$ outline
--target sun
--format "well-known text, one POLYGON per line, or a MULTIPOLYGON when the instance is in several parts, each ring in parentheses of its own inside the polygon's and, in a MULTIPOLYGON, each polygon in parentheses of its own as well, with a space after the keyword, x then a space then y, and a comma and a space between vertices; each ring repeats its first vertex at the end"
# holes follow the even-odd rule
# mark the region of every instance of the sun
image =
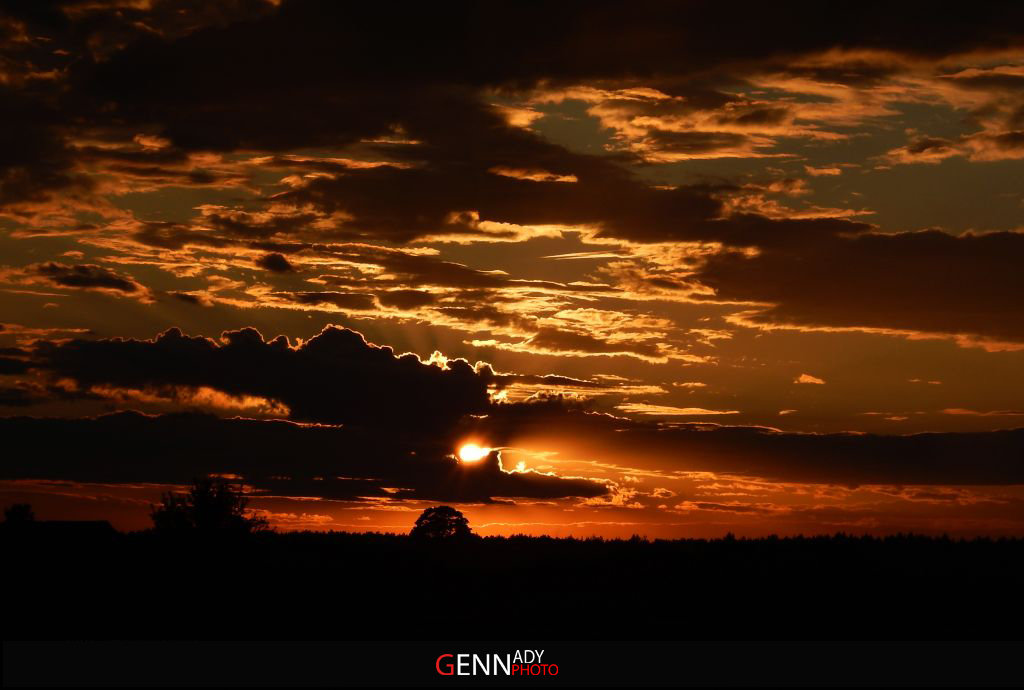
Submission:
POLYGON ((472 463, 480 461, 490 453, 491 448, 482 447, 474 443, 467 443, 458 448, 458 456, 461 461, 467 463, 472 463))

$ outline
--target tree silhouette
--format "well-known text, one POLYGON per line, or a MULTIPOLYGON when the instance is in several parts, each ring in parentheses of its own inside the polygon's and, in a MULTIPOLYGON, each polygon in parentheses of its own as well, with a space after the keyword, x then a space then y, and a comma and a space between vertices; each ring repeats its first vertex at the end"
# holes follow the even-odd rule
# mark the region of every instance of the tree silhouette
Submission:
POLYGON ((30 504, 14 504, 5 509, 5 521, 9 524, 22 524, 32 522, 36 519, 30 504))
POLYGON ((474 536, 469 526, 468 520, 464 517, 462 513, 448 506, 437 506, 426 509, 416 521, 410 533, 410 537, 419 538, 443 539, 458 538, 465 538, 474 536))
POLYGON ((152 509, 151 517, 157 530, 167 532, 188 531, 250 533, 267 529, 268 525, 266 518, 246 514, 248 500, 241 491, 234 489, 225 479, 195 479, 190 490, 186 494, 169 492, 162 495, 162 505, 152 509))

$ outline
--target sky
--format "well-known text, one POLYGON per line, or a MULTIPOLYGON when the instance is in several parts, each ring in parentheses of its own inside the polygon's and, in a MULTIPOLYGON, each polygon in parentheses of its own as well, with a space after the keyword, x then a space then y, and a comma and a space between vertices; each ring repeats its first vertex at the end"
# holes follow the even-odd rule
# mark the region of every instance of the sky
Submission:
POLYGON ((823 14, 816 2, 736 6, 719 2, 445 3, 399 6, 308 1, 68 0, 6 3, 0 14, 0 271, 0 503, 31 503, 43 519, 107 519, 121 529, 143 529, 159 496, 204 475, 231 478, 277 529, 407 531, 424 507, 456 505, 478 533, 674 537, 828 533, 1024 535, 1024 6, 983 2, 940 13, 932 3, 856 3, 823 14), (494 450, 474 463, 458 458, 466 442, 494 450))

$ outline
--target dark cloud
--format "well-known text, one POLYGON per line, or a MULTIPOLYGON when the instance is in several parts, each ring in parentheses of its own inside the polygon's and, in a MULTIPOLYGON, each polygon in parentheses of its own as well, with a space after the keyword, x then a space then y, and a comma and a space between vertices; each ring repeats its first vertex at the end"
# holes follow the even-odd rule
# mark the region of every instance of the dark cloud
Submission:
POLYGON ((188 147, 276 149, 338 143, 385 133, 387 125, 405 115, 411 93, 441 86, 523 85, 545 79, 568 82, 661 75, 692 75, 728 64, 738 69, 752 62, 837 47, 887 49, 895 52, 935 57, 983 47, 997 48, 1020 43, 1021 9, 1008 4, 986 5, 958 15, 938 16, 919 3, 841 8, 825 17, 810 3, 792 3, 783 8, 746 7, 741 11, 709 1, 678 6, 659 2, 642 2, 625 12, 618 2, 560 3, 556 6, 453 3, 440 7, 409 8, 398 16, 375 7, 293 0, 265 18, 191 32, 175 40, 141 39, 83 76, 91 91, 119 105, 123 117, 162 119, 172 139, 188 147), (312 87, 330 76, 353 87, 330 95, 312 87), (271 116, 279 119, 276 127, 264 126, 271 116), (206 106, 200 111, 187 109, 198 102, 206 106), (270 97, 253 100, 254 92, 270 97), (880 25, 876 12, 888 18, 880 25))
MULTIPOLYGON (((398 14, 375 6, 307 0, 270 3, 253 0, 217 4, 216 8, 187 0, 143 5, 91 3, 6 3, 5 46, 14 51, 4 95, 0 202, 45 202, 56 192, 87 199, 91 184, 79 171, 82 162, 121 159, 122 175, 175 177, 192 185, 219 181, 218 172, 165 168, 193 151, 283 151, 384 141, 398 131, 422 143, 400 154, 430 168, 424 176, 382 174, 384 187, 364 201, 365 191, 378 177, 360 174, 361 183, 339 177, 336 185, 315 185, 304 195, 320 204, 354 208, 353 235, 407 239, 440 229, 450 213, 485 207, 484 217, 498 215, 500 196, 511 189, 516 204, 535 194, 546 215, 584 223, 588 215, 562 190, 487 182, 483 175, 494 165, 546 170, 558 175, 574 175, 584 183, 574 194, 595 200, 610 189, 597 178, 623 177, 606 157, 575 156, 528 133, 505 125, 480 95, 482 90, 593 82, 664 82, 699 107, 731 98, 704 86, 712 72, 735 82, 758 70, 775 69, 792 57, 831 49, 873 49, 934 58, 979 49, 998 49, 1021 44, 1024 10, 1012 4, 984 5, 958 15, 938 15, 919 3, 841 8, 825 17, 812 3, 793 3, 784 8, 745 7, 741 13, 722 3, 641 3, 628 9, 611 2, 567 2, 556 5, 455 3, 409 8, 398 14), (164 151, 126 152, 69 143, 96 135, 132 138, 141 131, 167 140, 164 151), (419 213, 390 209, 378 200, 391 188, 419 213), (478 203, 467 190, 481 184, 478 203)), ((735 115, 736 124, 768 124, 784 116, 776 109, 758 107, 735 115)), ((619 205, 622 224, 646 221, 627 212, 645 203, 627 188, 624 200, 609 199, 613 211, 619 205)), ((870 65, 849 64, 836 77, 850 81, 869 79, 870 65)), ((699 132, 675 137, 686 150, 714 145, 699 132)), ((668 238, 687 236, 674 219, 670 229, 640 231, 668 238)), ((677 209, 707 216, 706 200, 697 198, 677 209)), ((376 144, 394 155, 400 148, 376 144)))
POLYGON ((210 233, 197 230, 186 226, 173 223, 147 222, 142 224, 140 229, 130 235, 132 240, 147 247, 153 247, 165 249, 180 249, 188 245, 204 247, 226 247, 232 244, 231 240, 219 237, 210 233))
POLYGON ((946 139, 934 137, 919 137, 906 146, 907 153, 914 155, 936 152, 936 151, 943 152, 953 149, 954 143, 946 139))
POLYGON ((350 424, 392 429, 394 433, 419 433, 427 431, 442 436, 465 414, 480 413, 487 411, 490 370, 475 371, 465 360, 450 360, 445 368, 424 364, 413 354, 397 356, 391 348, 368 344, 358 332, 330 326, 295 348, 282 336, 266 342, 254 328, 222 333, 220 341, 183 335, 179 329, 170 329, 153 340, 74 340, 62 343, 40 342, 36 348, 36 364, 58 376, 74 378, 83 387, 100 384, 137 388, 172 385, 194 387, 206 386, 233 395, 258 396, 287 405, 294 420, 350 424))
POLYGON ((1019 268, 1019 259, 1024 253, 1024 233, 1001 232, 955 236, 936 231, 896 234, 865 234, 853 237, 823 237, 820 241, 805 244, 799 253, 767 249, 754 256, 730 252, 711 256, 696 277, 714 290, 718 299, 776 303, 772 307, 759 311, 751 319, 760 324, 789 324, 804 327, 857 327, 974 335, 1016 342, 1024 341, 1024 275, 1019 268))
POLYGON ((256 262, 258 266, 265 269, 273 272, 282 273, 290 272, 294 270, 293 266, 289 262, 281 253, 271 253, 259 258, 256 262))
POLYGON ((209 301, 200 296, 188 293, 180 292, 169 292, 168 294, 175 299, 190 304, 198 306, 209 306, 209 301))
POLYGON ((622 352, 628 352, 655 358, 664 356, 657 344, 632 341, 627 341, 611 343, 587 334, 568 331, 546 327, 541 329, 527 341, 529 347, 544 351, 564 351, 603 354, 622 352))
POLYGON ((297 212, 286 214, 261 215, 234 209, 209 209, 203 216, 203 223, 229 237, 236 237, 256 239, 267 238, 280 234, 292 234, 318 219, 317 214, 310 212, 297 212))
POLYGON ((493 497, 555 498, 599 496, 607 492, 604 484, 580 479, 566 479, 534 473, 506 473, 497 466, 497 459, 471 466, 462 464, 451 457, 452 448, 439 443, 408 443, 392 435, 334 426, 302 425, 287 422, 225 419, 189 413, 151 417, 129 411, 95 418, 78 419, 0 418, 0 431, 9 447, 32 449, 32 453, 7 454, 0 467, 4 479, 58 479, 83 482, 130 483, 134 482, 183 483, 211 473, 239 475, 258 491, 272 495, 347 500, 362 498, 422 499, 467 502, 491 502, 493 497))
POLYGON ((576 388, 602 388, 608 386, 604 383, 553 374, 539 375, 502 373, 495 375, 495 381, 502 387, 512 384, 529 384, 554 387, 565 386, 576 388))
POLYGON ((789 109, 785 107, 757 107, 735 114, 724 115, 718 119, 724 124, 751 125, 775 125, 780 124, 786 120, 790 113, 789 109))
POLYGON ((1005 132, 986 138, 990 143, 997 148, 1008 151, 1015 151, 1024 150, 1024 130, 1019 131, 1013 131, 1005 132))
POLYGON ((517 327, 527 329, 532 329, 535 323, 534 319, 503 311, 493 306, 484 304, 470 304, 466 306, 441 306, 437 308, 437 312, 454 319, 467 323, 483 323, 493 327, 517 327))
POLYGON ((654 131, 645 138, 645 144, 650 145, 660 152, 696 154, 709 152, 743 145, 747 140, 746 136, 742 134, 722 132, 704 132, 696 131, 682 132, 654 131))
POLYGON ((93 264, 67 265, 54 262, 46 262, 32 267, 35 273, 46 278, 49 282, 62 287, 111 290, 126 293, 134 293, 144 290, 141 286, 131 278, 123 276, 107 268, 93 264))
POLYGON ((413 309, 434 304, 437 299, 430 293, 422 290, 406 289, 399 289, 379 293, 377 297, 380 303, 385 306, 401 309, 413 309))
MULTIPOLYGON (((669 189, 652 187, 618 170, 605 160, 576 157, 576 165, 564 168, 564 172, 578 177, 575 183, 532 181, 489 174, 492 158, 479 159, 477 171, 462 162, 456 167, 437 165, 424 169, 374 168, 335 178, 316 178, 300 188, 281 194, 276 200, 300 206, 312 205, 327 213, 344 213, 352 217, 343 228, 355 238, 403 241, 438 234, 482 235, 478 222, 490 221, 529 225, 591 226, 599 229, 599 236, 643 242, 700 241, 721 242, 736 246, 791 243, 832 233, 855 233, 870 229, 869 224, 841 219, 774 219, 754 214, 728 215, 718 192, 727 193, 732 188, 709 188, 703 185, 683 186, 669 189), (395 194, 404 200, 402 204, 393 203, 395 194), (461 215, 472 210, 474 217, 461 215)), ((539 167, 535 160, 521 159, 516 164, 526 168, 539 167)), ((475 149, 491 152, 493 142, 483 142, 475 149)), ((496 277, 480 277, 479 284, 501 282, 496 277)), ((717 144, 709 141, 699 145, 708 151, 717 144)))
MULTIPOLYGON (((811 2, 739 7, 719 2, 445 3, 402 7, 308 0, 159 1, 75 0, 42 3, 14 0, 0 11, 0 213, 25 234, 90 233, 109 265, 146 266, 144 276, 166 269, 184 284, 148 289, 133 277, 97 264, 38 263, 4 272, 17 282, 214 305, 218 287, 227 286, 220 310, 247 294, 251 304, 360 311, 430 309, 431 326, 468 325, 506 340, 470 341, 522 353, 627 354, 653 362, 679 355, 652 326, 636 334, 559 317, 580 304, 633 314, 605 297, 636 299, 635 291, 486 271, 400 244, 441 236, 447 241, 520 241, 536 225, 586 228, 583 238, 648 243, 703 243, 699 259, 658 267, 636 290, 710 288, 718 302, 750 302, 747 324, 804 328, 863 328, 1024 342, 1021 233, 881 235, 874 226, 815 205, 807 181, 783 179, 805 163, 842 173, 852 160, 823 157, 860 149, 858 123, 893 112, 898 74, 971 93, 970 133, 917 134, 882 161, 998 160, 1018 157, 1023 147, 1020 76, 985 67, 937 77, 948 66, 1024 45, 1024 6, 982 3, 941 13, 925 3, 861 3, 822 10, 811 2), (648 165, 655 154, 698 156, 782 154, 746 180, 718 181, 648 165), (556 145, 540 133, 563 113, 576 110, 588 148, 556 145), (549 108, 528 96, 557 98, 563 86, 598 92, 599 108, 566 101, 549 108), (534 130, 509 122, 508 103, 536 106, 534 130), (821 94, 771 84, 792 78, 818 81, 821 94), (800 137, 814 146, 768 150, 784 137, 800 137), (256 264, 273 287, 244 285, 256 264), (635 126, 638 136, 608 123, 616 113, 635 126), (199 215, 172 223, 179 206, 199 215), (864 90, 833 98, 841 84, 864 90), (160 190, 164 196, 137 198, 138 190, 160 190), (766 198, 781 195, 794 211, 766 198)), ((803 482, 1021 483, 1021 432, 908 436, 800 435, 760 429, 644 425, 584 412, 560 401, 513 407, 490 403, 489 391, 507 385, 597 387, 573 377, 501 375, 458 359, 438 367, 369 343, 355 332, 333 327, 296 346, 246 328, 208 340, 171 329, 152 340, 39 341, 31 353, 0 357, 0 375, 34 377, 0 389, 0 406, 101 396, 98 389, 153 394, 181 406, 197 388, 270 400, 297 423, 124 415, 85 420, 0 420, 10 446, 39 449, 0 461, 10 478, 177 482, 208 472, 239 473, 261 490, 292 496, 490 501, 497 497, 593 497, 606 489, 590 481, 502 471, 496 457, 472 467, 448 457, 459 435, 478 423, 499 441, 532 431, 572 437, 595 457, 608 450, 641 463, 803 482)), ((700 307, 657 304, 674 334, 700 307)), ((609 275, 625 275, 632 249, 609 242, 609 275)), ((674 249, 643 247, 631 256, 671 263, 674 249)), ((943 97, 902 83, 917 105, 943 97)), ((760 511, 708 500, 698 510, 760 511)), ((497 265, 522 268, 524 250, 501 257, 497 265)), ((720 335, 716 306, 703 331, 720 335)), ((451 251, 471 263, 487 253, 451 251)))
POLYGON ((24 373, 29 368, 29 363, 21 359, 0 356, 0 375, 14 375, 24 373))
POLYGON ((969 433, 927 433, 908 435, 789 433, 761 427, 732 427, 702 424, 672 425, 635 422, 571 408, 555 397, 540 403, 505 405, 488 418, 475 423, 478 431, 497 443, 514 443, 517 438, 548 439, 557 447, 568 445, 577 456, 616 459, 634 466, 683 471, 723 473, 786 482, 850 485, 875 484, 942 485, 1011 485, 1024 483, 1024 429, 969 433))
POLYGON ((0 386, 0 406, 7 407, 27 407, 40 402, 40 397, 30 390, 22 387, 12 386, 0 386))
POLYGON ((1024 75, 1008 73, 989 72, 973 74, 969 76, 962 75, 956 75, 946 78, 961 88, 967 88, 984 91, 1002 90, 1019 93, 1024 87, 1024 75))
MULTIPOLYGON (((353 264, 370 264, 382 268, 385 275, 346 274, 342 275, 324 274, 317 278, 326 285, 344 287, 360 286, 366 289, 395 288, 389 293, 420 299, 426 292, 408 289, 408 285, 458 288, 465 295, 483 298, 495 298, 497 293, 488 290, 509 287, 588 293, 612 292, 615 288, 597 284, 581 285, 560 283, 553 281, 516 279, 502 272, 478 270, 460 263, 444 260, 436 256, 420 254, 400 249, 356 243, 323 244, 281 243, 273 245, 285 253, 308 252, 353 264)), ((381 293, 386 300, 387 294, 381 293)))
MULTIPOLYGON (((728 103, 731 97, 685 81, 709 69, 753 70, 751 62, 838 47, 882 48, 934 56, 1019 40, 1011 20, 1019 10, 993 7, 956 23, 887 8, 885 29, 864 21, 867 10, 847 11, 840 25, 828 21, 828 32, 809 29, 819 14, 799 5, 770 13, 746 7, 741 20, 714 2, 678 7, 654 2, 626 13, 614 3, 567 3, 558 7, 447 5, 383 16, 373 8, 294 0, 269 13, 263 3, 242 3, 230 11, 197 13, 195 22, 184 26, 173 2, 145 12, 35 13, 21 9, 51 41, 67 40, 78 50, 111 30, 122 39, 102 61, 78 60, 62 94, 31 99, 47 118, 30 112, 20 119, 28 123, 50 122, 53 131, 21 159, 39 161, 41 147, 55 147, 46 171, 72 170, 71 157, 119 157, 132 164, 180 162, 188 151, 278 151, 384 141, 398 131, 419 145, 375 146, 414 168, 381 167, 316 178, 276 198, 301 212, 251 222, 229 210, 206 218, 213 228, 256 237, 305 227, 307 207, 353 215, 340 228, 346 236, 403 241, 439 232, 474 234, 479 232, 459 214, 476 211, 482 221, 599 225, 604 235, 641 241, 704 240, 756 244, 763 236, 718 219, 722 205, 702 189, 655 190, 626 174, 613 157, 573 154, 523 129, 512 127, 480 95, 480 88, 606 80, 675 81, 687 95, 686 108, 728 103), (153 132, 170 143, 165 151, 110 153, 87 147, 73 153, 63 147, 59 122, 69 129, 73 120, 87 127, 153 132), (496 167, 543 170, 579 180, 573 184, 510 179, 488 173, 496 167), (922 23, 949 42, 915 40, 922 23), (153 31, 131 30, 130 14, 153 31), (729 26, 727 39, 706 28, 729 26), (323 89, 324 83, 345 83, 345 89, 323 89)), ((712 132, 656 132, 667 148, 699 152, 742 142, 744 135, 712 132)), ((729 114, 735 124, 769 124, 785 117, 785 108, 747 107, 729 114)), ((162 173, 142 166, 141 175, 162 173)))
POLYGON ((368 285, 397 287, 410 285, 468 288, 497 288, 507 285, 510 279, 505 275, 474 269, 464 265, 430 256, 407 253, 393 249, 360 244, 342 245, 323 248, 325 254, 343 261, 364 262, 385 268, 390 278, 344 275, 320 275, 320 279, 327 285, 340 286, 368 285))
POLYGON ((313 305, 329 304, 343 309, 360 310, 371 310, 376 309, 377 305, 373 295, 353 293, 347 293, 328 291, 320 291, 316 292, 274 293, 279 296, 284 296, 300 304, 313 305))
MULTIPOLYGON (((973 134, 960 136, 955 140, 933 137, 918 137, 906 145, 889 151, 886 156, 889 161, 897 163, 935 163, 954 156, 966 156, 972 160, 987 161, 1024 158, 1024 130, 1011 129, 1007 130, 982 131, 973 134)), ((1016 112, 1011 112, 1006 118, 1006 125, 1010 127, 1020 127, 1019 116, 1016 112)))

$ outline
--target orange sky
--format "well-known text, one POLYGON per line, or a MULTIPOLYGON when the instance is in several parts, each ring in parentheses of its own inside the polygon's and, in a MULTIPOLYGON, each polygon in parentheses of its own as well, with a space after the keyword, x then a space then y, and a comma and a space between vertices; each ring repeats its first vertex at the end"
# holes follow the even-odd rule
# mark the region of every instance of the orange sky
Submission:
POLYGON ((127 530, 148 526, 148 505, 202 473, 236 474, 278 528, 406 531, 424 507, 451 502, 484 534, 703 536, 834 532, 1024 534, 1024 189, 1024 17, 1013 7, 983 9, 969 26, 895 7, 883 26, 851 7, 830 18, 792 8, 730 10, 714 4, 524 8, 512 13, 455 6, 388 15, 317 2, 246 3, 179 10, 174 2, 132 3, 111 0, 2 14, 0 74, 5 130, 0 136, 0 420, 11 447, 0 478, 2 503, 31 502, 40 517, 104 518, 127 530), (452 455, 467 439, 501 450, 501 466, 462 467, 452 455))

